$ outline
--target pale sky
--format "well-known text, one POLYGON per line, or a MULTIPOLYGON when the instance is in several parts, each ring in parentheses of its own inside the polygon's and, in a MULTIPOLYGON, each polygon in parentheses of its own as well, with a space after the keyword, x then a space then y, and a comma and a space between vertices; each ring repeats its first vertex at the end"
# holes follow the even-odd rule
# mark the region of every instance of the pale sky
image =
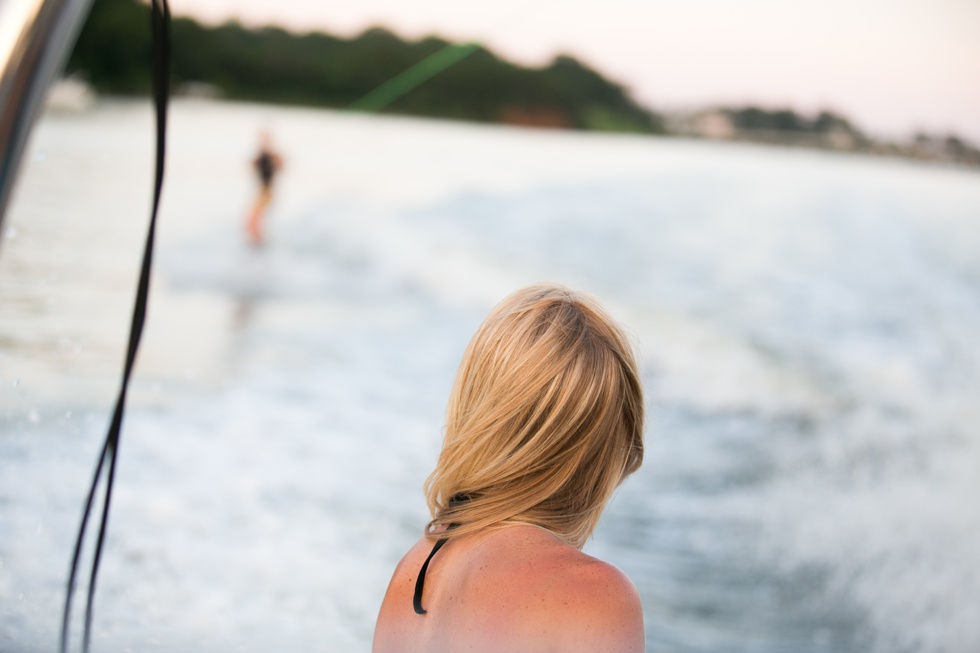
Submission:
POLYGON ((758 104, 766 107, 789 106, 805 112, 825 107, 842 113, 874 135, 903 137, 920 128, 933 133, 955 132, 980 145, 980 0, 672 0, 495 0, 477 3, 458 0, 357 0, 343 3, 321 0, 170 0, 172 11, 213 23, 233 18, 250 25, 276 24, 298 31, 321 31, 350 36, 376 24, 413 39, 434 34, 452 40, 476 40, 517 63, 541 65, 558 53, 570 53, 617 82, 625 84, 642 104, 657 109, 691 108, 715 104, 758 104))

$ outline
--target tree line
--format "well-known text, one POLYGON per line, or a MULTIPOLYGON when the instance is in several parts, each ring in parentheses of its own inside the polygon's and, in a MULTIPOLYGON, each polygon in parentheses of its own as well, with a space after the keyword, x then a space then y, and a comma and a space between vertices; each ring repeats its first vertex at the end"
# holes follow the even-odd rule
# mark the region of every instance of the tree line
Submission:
MULTIPOLYGON (((451 44, 437 36, 409 42, 382 28, 372 28, 353 38, 341 38, 317 31, 298 35, 276 27, 252 29, 233 22, 210 28, 183 16, 172 20, 174 88, 191 83, 206 83, 225 98, 344 108, 399 74, 451 44)), ((624 89, 570 56, 557 56, 547 67, 531 68, 508 62, 484 47, 477 47, 468 56, 390 103, 383 112, 489 122, 663 134, 662 116, 635 103, 624 89)), ((149 56, 149 7, 137 0, 95 0, 67 65, 66 73, 80 75, 99 93, 118 94, 145 94, 150 87, 149 56)))

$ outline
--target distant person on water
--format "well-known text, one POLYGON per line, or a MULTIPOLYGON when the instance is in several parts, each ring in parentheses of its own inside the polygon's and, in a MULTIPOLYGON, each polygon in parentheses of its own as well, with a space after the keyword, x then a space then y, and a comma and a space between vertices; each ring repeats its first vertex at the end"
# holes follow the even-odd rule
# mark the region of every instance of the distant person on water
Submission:
POLYGON ((266 208, 271 200, 274 178, 283 165, 283 160, 271 145, 271 139, 268 131, 264 130, 260 133, 260 149, 258 154, 252 162, 260 183, 259 192, 248 219, 247 226, 250 242, 257 247, 263 243, 263 237, 262 222, 266 208))
POLYGON ((539 285, 520 290, 498 304, 478 329, 463 356, 449 400, 443 445, 436 467, 423 486, 432 518, 423 536, 398 563, 381 606, 374 635, 373 653, 485 652, 641 653, 645 648, 641 600, 632 582, 618 569, 580 551, 614 491, 643 461, 643 397, 634 356, 625 334, 592 298, 557 285, 539 285))

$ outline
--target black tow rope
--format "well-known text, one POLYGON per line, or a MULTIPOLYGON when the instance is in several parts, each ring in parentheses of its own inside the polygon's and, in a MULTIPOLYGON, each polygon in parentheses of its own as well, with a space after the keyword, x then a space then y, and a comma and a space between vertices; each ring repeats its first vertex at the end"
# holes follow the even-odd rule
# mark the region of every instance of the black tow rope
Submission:
POLYGON ((82 651, 88 653, 90 645, 94 596, 99 565, 103 548, 113 487, 120 433, 128 386, 144 325, 156 224, 164 173, 166 127, 170 80, 170 13, 167 0, 151 0, 151 57, 153 97, 156 121, 156 152, 153 202, 133 313, 126 357, 120 388, 113 415, 89 491, 78 533, 68 579, 61 631, 61 653, 67 653, 71 606, 85 532, 93 506, 97 488, 104 470, 108 467, 101 517, 88 584, 82 651))

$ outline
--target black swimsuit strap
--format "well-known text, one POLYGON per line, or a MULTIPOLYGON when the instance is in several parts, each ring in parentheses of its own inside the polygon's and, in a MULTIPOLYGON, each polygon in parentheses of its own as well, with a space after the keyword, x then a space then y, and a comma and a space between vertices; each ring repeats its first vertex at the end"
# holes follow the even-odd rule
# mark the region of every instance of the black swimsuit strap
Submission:
MULTIPOLYGON (((433 557, 448 540, 448 538, 442 538, 436 542, 420 569, 416 582, 413 600, 413 606, 416 613, 420 615, 428 613, 422 606, 422 598, 424 586, 425 575, 430 562, 433 557)), ((463 492, 455 495, 449 500, 449 508, 455 507, 471 498, 463 492)), ((447 531, 460 525, 457 523, 450 523, 447 528, 447 531)))
POLYGON ((423 592, 425 575, 429 564, 431 560, 436 553, 447 541, 447 539, 441 539, 436 542, 421 568, 419 572, 415 587, 413 599, 413 604, 415 612, 421 616, 428 612, 423 608, 421 600, 423 592))

